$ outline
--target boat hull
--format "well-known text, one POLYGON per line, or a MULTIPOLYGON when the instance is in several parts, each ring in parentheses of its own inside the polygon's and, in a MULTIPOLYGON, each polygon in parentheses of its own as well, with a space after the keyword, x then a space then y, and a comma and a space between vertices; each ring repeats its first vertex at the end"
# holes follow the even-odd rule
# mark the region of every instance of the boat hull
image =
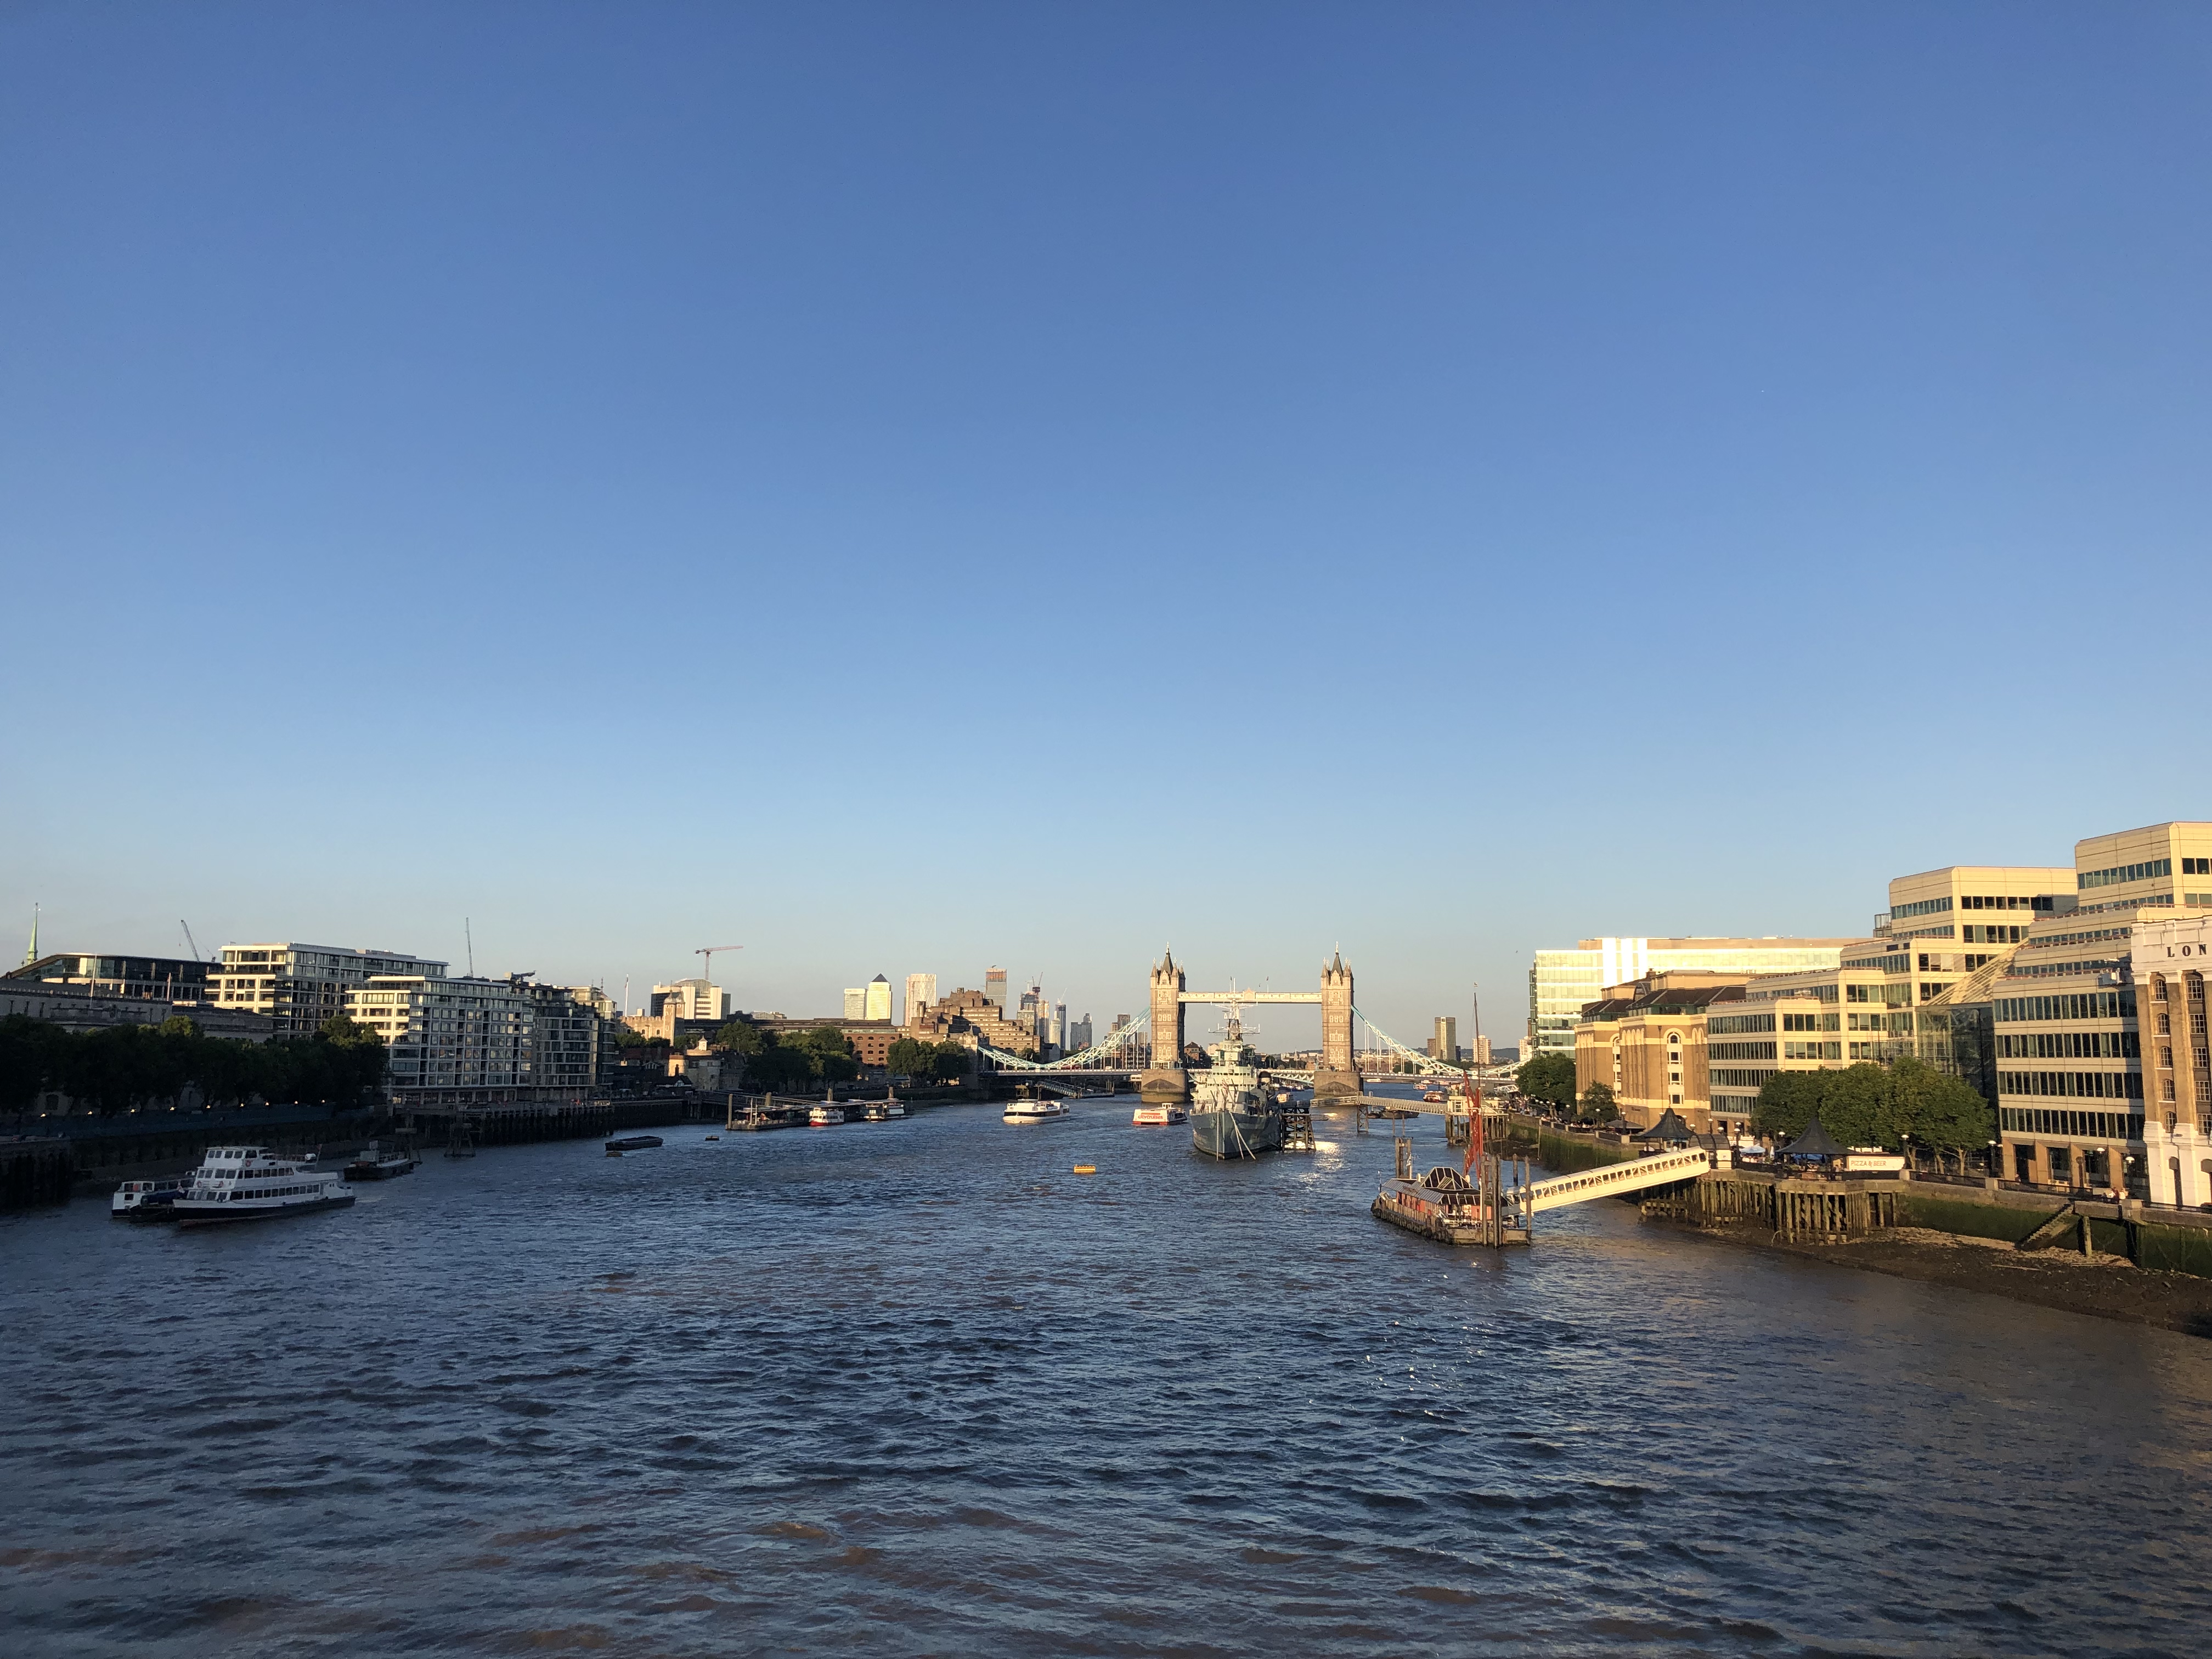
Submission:
POLYGON ((351 1206, 356 1200, 352 1194, 346 1194, 265 1205, 252 1203, 211 1203, 205 1200, 180 1200, 171 1206, 180 1226, 226 1225, 351 1206))
POLYGON ((1254 1158, 1264 1152, 1281 1150, 1284 1138, 1284 1116, 1276 1110, 1193 1110, 1190 1118, 1194 1150, 1219 1159, 1254 1158))

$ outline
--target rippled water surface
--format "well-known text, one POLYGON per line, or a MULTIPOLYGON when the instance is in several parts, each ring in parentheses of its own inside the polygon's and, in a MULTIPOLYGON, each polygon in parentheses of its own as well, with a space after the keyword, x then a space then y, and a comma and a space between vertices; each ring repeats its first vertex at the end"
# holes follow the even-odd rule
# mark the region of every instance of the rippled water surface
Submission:
POLYGON ((94 1203, 0 1219, 7 1432, 0 1445, 0 1623, 11 1654, 799 1653, 939 1654, 2201 1654, 2211 1650, 2212 1344, 1712 1243, 1601 1202, 1544 1218, 1534 1249, 1501 1259, 1429 1245, 1367 1215, 1391 1142, 1323 1121, 1322 1152, 1224 1167, 1193 1157, 1183 1131, 1133 1129, 1127 1098, 1079 1104, 1064 1122, 1010 1127, 987 1108, 945 1108, 903 1123, 723 1138, 675 1128, 665 1150, 610 1160, 592 1142, 495 1151, 372 1188, 353 1210, 228 1231, 124 1227, 94 1203))

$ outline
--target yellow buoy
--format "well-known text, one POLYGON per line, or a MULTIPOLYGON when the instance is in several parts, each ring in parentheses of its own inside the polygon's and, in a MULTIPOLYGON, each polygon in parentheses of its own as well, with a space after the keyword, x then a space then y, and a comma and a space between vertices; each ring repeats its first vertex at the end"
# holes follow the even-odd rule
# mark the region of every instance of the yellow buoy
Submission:
POLYGON ((1089 1164, 1079 1164, 1073 1166, 1073 1172, 1079 1175, 1089 1175, 1096 1173, 1096 1165, 1089 1164))

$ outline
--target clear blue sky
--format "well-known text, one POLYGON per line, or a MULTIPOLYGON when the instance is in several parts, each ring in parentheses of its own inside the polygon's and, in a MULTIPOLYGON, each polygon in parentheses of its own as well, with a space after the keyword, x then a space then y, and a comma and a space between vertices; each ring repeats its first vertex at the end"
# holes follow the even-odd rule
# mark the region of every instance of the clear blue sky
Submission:
POLYGON ((2212 410, 2212 13, 2182 5, 565 6, 15 5, 0 12, 0 569, 6 601, 0 915, 68 949, 292 937, 459 956, 472 917, 478 969, 644 985, 690 970, 708 943, 741 1005, 816 1012, 873 973, 1037 971, 1080 1012, 1132 1012, 1164 941, 1203 979, 1304 986, 1340 944, 1374 1017, 1409 1040, 1482 981, 1487 1030, 1518 1037, 1528 951, 1595 933, 1860 932, 1893 875, 1952 862, 2066 862, 2075 837, 2212 810, 2204 701, 2212 410))

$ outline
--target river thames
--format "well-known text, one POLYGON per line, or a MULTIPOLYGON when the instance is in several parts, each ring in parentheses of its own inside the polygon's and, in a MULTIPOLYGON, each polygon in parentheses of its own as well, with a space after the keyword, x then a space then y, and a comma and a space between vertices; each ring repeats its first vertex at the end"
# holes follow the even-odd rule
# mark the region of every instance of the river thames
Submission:
MULTIPOLYGON (((1127 1096, 1043 1125, 1005 1126, 993 1107, 945 1107, 899 1123, 723 1137, 678 1127, 661 1150, 609 1159, 594 1141, 495 1150, 366 1188, 354 1209, 229 1231, 125 1227, 94 1201, 0 1218, 8 1431, 0 1447, 0 1575, 9 1653, 37 1656, 516 1653, 1009 1655, 2195 1655, 2212 1649, 2212 1343, 1723 1244, 1602 1201, 1542 1216, 1534 1249, 1502 1256, 1446 1249, 1375 1222, 1366 1206, 1391 1163, 1391 1137, 1317 1119, 1322 1151, 1224 1166, 1193 1156, 1183 1129, 1133 1129, 1127 1096)), ((1422 1166, 1446 1157, 1433 1119, 1416 1129, 1422 1166)))

